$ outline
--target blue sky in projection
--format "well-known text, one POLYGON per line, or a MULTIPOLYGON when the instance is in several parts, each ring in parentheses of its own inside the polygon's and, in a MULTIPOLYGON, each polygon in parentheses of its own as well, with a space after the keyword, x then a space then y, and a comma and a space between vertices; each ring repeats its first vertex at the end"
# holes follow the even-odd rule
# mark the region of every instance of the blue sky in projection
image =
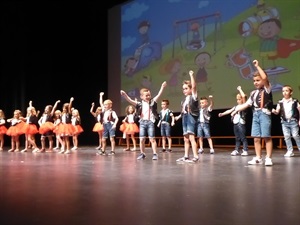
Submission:
POLYGON ((251 7, 256 7, 258 0, 211 0, 207 1, 195 0, 136 0, 124 5, 121 10, 122 14, 122 38, 121 42, 122 48, 122 55, 132 55, 132 50, 137 48, 141 45, 140 35, 138 31, 138 25, 140 22, 145 20, 150 22, 149 37, 150 41, 158 41, 163 45, 170 43, 172 41, 174 32, 173 27, 174 21, 183 20, 213 14, 217 12, 221 13, 222 22, 226 22, 243 11, 251 7))

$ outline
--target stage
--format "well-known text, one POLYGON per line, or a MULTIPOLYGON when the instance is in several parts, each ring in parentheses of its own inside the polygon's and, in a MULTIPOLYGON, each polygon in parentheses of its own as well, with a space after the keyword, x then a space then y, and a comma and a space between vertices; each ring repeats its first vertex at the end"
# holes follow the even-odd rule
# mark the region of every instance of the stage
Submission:
POLYGON ((151 149, 147 147, 145 160, 136 160, 139 152, 124 152, 122 147, 117 147, 115 156, 97 156, 95 146, 83 146, 70 154, 46 153, 9 153, 6 149, 0 153, 0 225, 17 225, 21 224, 36 225, 100 225, 192 225, 196 224, 213 225, 277 225, 300 225, 300 152, 295 150, 295 157, 288 158, 284 157, 285 150, 274 150, 273 157, 274 166, 268 167, 261 165, 247 165, 247 161, 251 160, 254 155, 254 150, 249 150, 250 156, 230 156, 231 149, 215 149, 216 153, 212 156, 206 148, 198 163, 176 163, 176 159, 183 157, 183 148, 174 148, 172 153, 159 153, 158 161, 153 161, 151 149))

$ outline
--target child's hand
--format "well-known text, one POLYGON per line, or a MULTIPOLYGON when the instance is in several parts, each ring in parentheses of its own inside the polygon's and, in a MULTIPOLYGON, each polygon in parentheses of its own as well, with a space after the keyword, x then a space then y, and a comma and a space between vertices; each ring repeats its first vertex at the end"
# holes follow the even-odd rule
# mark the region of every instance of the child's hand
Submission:
POLYGON ((162 84, 162 87, 166 87, 167 86, 167 82, 165 80, 162 84))
POLYGON ((93 101, 91 105, 94 106, 94 102, 93 101))
POLYGON ((218 116, 218 117, 222 117, 223 115, 223 113, 219 113, 218 116))
POLYGON ((241 86, 238 86, 237 89, 239 92, 241 90, 241 86))
POLYGON ((209 98, 212 99, 214 97, 211 95, 209 95, 209 98))
POLYGON ((258 65, 258 60, 253 60, 253 63, 256 68, 258 65))

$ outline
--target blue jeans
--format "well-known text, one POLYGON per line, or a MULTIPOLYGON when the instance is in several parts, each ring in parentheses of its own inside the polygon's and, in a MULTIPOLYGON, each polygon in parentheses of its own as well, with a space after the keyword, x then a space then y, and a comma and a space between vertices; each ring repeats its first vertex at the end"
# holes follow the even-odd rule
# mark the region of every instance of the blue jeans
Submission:
POLYGON ((287 121, 281 120, 282 128, 283 133, 285 141, 287 148, 288 151, 293 151, 293 146, 292 142, 291 137, 294 139, 299 150, 300 150, 300 144, 299 127, 298 122, 297 120, 293 120, 287 121))
POLYGON ((210 130, 210 124, 208 123, 198 122, 197 131, 197 137, 200 137, 198 138, 202 137, 209 138, 211 137, 210 130))
POLYGON ((151 138, 155 138, 155 124, 150 120, 140 120, 139 133, 139 137, 142 138, 146 137, 148 133, 148 137, 151 138))
POLYGON ((235 142, 235 150, 239 151, 241 144, 242 142, 243 144, 243 150, 248 151, 248 144, 246 136, 246 126, 245 124, 237 123, 238 124, 234 124, 234 128, 235 142))
POLYGON ((251 131, 251 136, 254 137, 259 137, 263 138, 267 137, 271 137, 271 115, 268 115, 261 110, 253 110, 252 126, 251 131))
POLYGON ((106 139, 109 137, 111 137, 109 138, 115 137, 115 133, 116 129, 114 129, 116 128, 112 129, 113 124, 109 122, 110 123, 104 123, 103 126, 104 130, 103 133, 103 138, 106 139))
POLYGON ((171 135, 171 125, 168 123, 161 123, 160 128, 161 136, 164 137, 170 137, 171 135))
POLYGON ((185 113, 187 114, 182 114, 182 122, 183 132, 183 136, 188 135, 186 134, 191 134, 195 135, 195 133, 197 126, 197 121, 198 117, 195 117, 190 114, 191 113, 185 113))

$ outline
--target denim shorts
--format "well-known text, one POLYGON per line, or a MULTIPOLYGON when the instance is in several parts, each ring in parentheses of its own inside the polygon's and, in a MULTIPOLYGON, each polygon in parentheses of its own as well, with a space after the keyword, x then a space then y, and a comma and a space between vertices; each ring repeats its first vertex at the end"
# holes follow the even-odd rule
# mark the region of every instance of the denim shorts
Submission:
POLYGON ((142 138, 146 137, 148 133, 148 137, 151 138, 155 138, 155 124, 150 120, 140 120, 139 125, 140 125, 139 128, 139 137, 142 138))
POLYGON ((183 131, 183 135, 192 134, 196 135, 195 134, 195 132, 197 128, 197 121, 198 117, 195 117, 190 114, 191 113, 185 113, 187 114, 182 114, 182 123, 183 131))
POLYGON ((103 134, 103 138, 106 139, 109 137, 111 137, 109 138, 115 137, 115 133, 116 129, 114 129, 116 128, 112 129, 113 124, 109 122, 110 123, 103 123, 103 127, 104 129, 103 134))
POLYGON ((164 137, 170 137, 171 135, 171 125, 168 123, 161 123, 160 132, 161 132, 161 136, 164 137))
POLYGON ((210 124, 208 123, 198 122, 197 129, 197 137, 202 137, 209 138, 211 137, 210 130, 210 124))
POLYGON ((252 125, 251 132, 251 136, 256 137, 271 137, 271 115, 268 115, 261 110, 254 110, 253 112, 252 125))

